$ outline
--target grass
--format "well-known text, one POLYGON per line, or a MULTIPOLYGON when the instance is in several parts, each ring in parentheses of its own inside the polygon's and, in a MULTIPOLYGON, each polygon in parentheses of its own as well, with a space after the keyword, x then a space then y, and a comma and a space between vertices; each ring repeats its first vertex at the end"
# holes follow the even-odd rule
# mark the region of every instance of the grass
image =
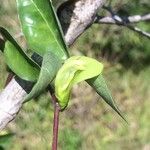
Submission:
MULTIPOLYGON (((141 150, 150 149, 150 144, 149 140, 150 136, 150 129, 149 131, 150 123, 149 119, 150 113, 150 94, 149 90, 150 86, 150 80, 149 76, 150 72, 150 67, 144 67, 138 72, 133 71, 135 70, 125 68, 120 62, 111 63, 113 62, 105 60, 109 60, 108 54, 101 55, 101 49, 106 49, 107 41, 112 40, 107 37, 106 40, 101 40, 104 35, 104 31, 108 29, 108 27, 101 27, 101 30, 98 34, 99 27, 94 26, 79 39, 71 49, 71 54, 74 55, 82 54, 97 58, 105 64, 104 74, 110 88, 117 103, 129 122, 129 126, 108 106, 105 103, 85 82, 78 85, 74 86, 71 100, 66 111, 62 112, 60 116, 59 143, 59 150, 108 150, 112 149, 119 150, 131 149, 141 150)), ((51 148, 52 134, 53 107, 50 101, 49 95, 45 93, 46 94, 40 96, 37 100, 33 100, 24 105, 22 110, 14 121, 10 123, 6 130, 15 133, 15 135, 12 139, 12 142, 7 149, 16 150, 39 150, 43 149, 46 150, 51 148)), ((19 27, 14 6, 14 0, 10 2, 7 0, 4 2, 0 1, 1 5, 0 10, 1 15, 0 20, 2 25, 11 29, 12 34, 14 35, 19 32, 19 27), (12 21, 8 21, 10 17, 12 21)), ((2 91, 6 78, 7 72, 2 55, 0 53, 0 88, 2 91)), ((118 33, 115 34, 116 40, 120 40, 117 37, 118 33)), ((120 46, 115 45, 117 50, 120 46)), ((137 37, 135 41, 139 41, 137 37)), ((110 31, 113 32, 116 28, 110 31)), ((136 64, 132 64, 136 67, 136 64)))

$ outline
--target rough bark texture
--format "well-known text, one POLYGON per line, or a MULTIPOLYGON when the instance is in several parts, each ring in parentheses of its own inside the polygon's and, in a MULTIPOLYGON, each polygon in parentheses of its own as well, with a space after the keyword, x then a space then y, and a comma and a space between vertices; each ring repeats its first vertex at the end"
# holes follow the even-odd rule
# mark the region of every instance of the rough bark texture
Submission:
MULTIPOLYGON (((86 29, 88 27, 92 24, 95 16, 98 9, 102 7, 105 1, 106 0, 70 0, 70 2, 63 5, 59 8, 58 12, 65 36, 66 44, 71 45, 79 35, 83 33, 86 29)), ((22 88, 17 82, 14 78, 12 80, 0 94, 0 130, 2 130, 10 121, 14 119, 21 108, 23 103, 24 98, 26 95, 26 93, 22 88)))
POLYGON ((63 30, 65 34, 65 39, 69 46, 70 45, 71 45, 79 35, 83 33, 86 28, 88 28, 93 22, 95 18, 95 16, 97 12, 98 8, 100 8, 104 5, 105 1, 106 0, 78 0, 80 1, 75 1, 71 3, 71 1, 67 3, 66 1, 67 6, 66 7, 64 3, 64 7, 65 6, 63 9, 63 4, 58 10, 58 15, 60 19, 60 21, 62 25, 63 30))
POLYGON ((22 106, 24 97, 26 96, 26 93, 22 88, 15 80, 16 79, 12 79, 11 81, 6 87, 0 94, 0 130, 4 128, 10 121, 14 119, 17 113, 20 109, 22 106))

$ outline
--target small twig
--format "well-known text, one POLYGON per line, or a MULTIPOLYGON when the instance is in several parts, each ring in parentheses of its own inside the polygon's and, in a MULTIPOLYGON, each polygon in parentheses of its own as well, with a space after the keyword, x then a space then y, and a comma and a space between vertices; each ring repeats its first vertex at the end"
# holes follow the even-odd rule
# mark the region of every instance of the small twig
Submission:
POLYGON ((58 103, 57 100, 56 96, 53 94, 51 94, 53 103, 54 103, 54 112, 53 127, 53 137, 52 146, 52 150, 57 150, 58 140, 58 135, 59 121, 59 116, 60 108, 58 103))
POLYGON ((104 6, 103 8, 110 12, 111 16, 112 17, 103 17, 103 18, 97 15, 95 19, 95 23, 100 23, 98 24, 102 23, 105 24, 103 23, 108 24, 115 24, 120 26, 124 26, 131 30, 136 32, 148 38, 149 40, 150 38, 150 33, 144 31, 130 24, 131 23, 133 23, 141 21, 146 21, 150 20, 150 14, 148 14, 142 17, 143 16, 138 17, 140 16, 136 17, 138 16, 127 17, 125 18, 121 17, 114 12, 111 7, 106 7, 104 6))
POLYGON ((149 40, 150 38, 150 33, 144 31, 139 28, 129 25, 125 26, 128 28, 129 28, 129 29, 134 31, 148 38, 149 40))
MULTIPOLYGON (((140 15, 136 15, 132 16, 124 17, 117 15, 118 18, 120 18, 120 24, 122 24, 127 23, 125 24, 137 23, 143 21, 150 21, 150 14, 147 14, 142 16, 140 15)), ((109 16, 101 16, 97 15, 95 21, 95 23, 106 24, 117 24, 116 19, 113 18, 115 17, 109 16)))

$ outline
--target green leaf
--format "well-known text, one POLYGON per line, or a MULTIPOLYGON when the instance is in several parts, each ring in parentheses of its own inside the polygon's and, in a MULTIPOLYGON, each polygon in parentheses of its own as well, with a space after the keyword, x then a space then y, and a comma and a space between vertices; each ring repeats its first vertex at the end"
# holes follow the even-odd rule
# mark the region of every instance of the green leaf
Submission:
POLYGON ((27 41, 29 48, 36 53, 43 57, 43 62, 41 67, 41 71, 37 82, 30 93, 26 96, 26 101, 38 95, 47 87, 49 83, 51 83, 54 78, 55 77, 58 70, 62 64, 62 60, 64 62, 69 56, 67 49, 67 47, 64 41, 63 36, 59 22, 56 15, 53 7, 51 1, 47 0, 16 0, 17 2, 18 12, 21 23, 22 29, 23 32, 27 41))
POLYGON ((17 2, 18 11, 20 20, 21 21, 22 29, 30 49, 42 56, 47 52, 50 51, 63 60, 66 60, 69 55, 67 49, 66 45, 64 41, 60 26, 56 15, 51 2, 50 0, 16 0, 17 2))
POLYGON ((98 75, 102 72, 103 66, 101 63, 91 58, 90 58, 83 56, 74 56, 70 58, 69 58, 64 64, 58 72, 55 81, 55 93, 61 108, 63 109, 67 106, 70 96, 70 92, 73 85, 85 80, 92 78, 98 75))
POLYGON ((42 65, 40 73, 39 78, 37 82, 34 86, 30 93, 29 93, 26 98, 25 96, 25 101, 27 101, 37 96, 44 90, 45 90, 48 85, 52 82, 56 75, 56 74, 61 66, 62 64, 62 62, 57 56, 50 52, 48 52, 44 55, 42 65))
POLYGON ((115 102, 112 97, 110 90, 108 88, 104 78, 103 77, 101 73, 99 76, 92 78, 87 80, 88 84, 93 87, 98 94, 103 98, 106 103, 112 107, 112 109, 116 111, 119 115, 120 116, 127 122, 126 119, 125 119, 116 105, 115 102))
POLYGON ((5 39, 6 40, 3 51, 5 59, 5 60, 9 68, 17 75, 21 78, 25 80, 32 81, 36 81, 38 78, 40 70, 39 66, 30 59, 25 53, 22 49, 13 38, 9 33, 7 30, 2 27, 0 27, 0 32, 5 39))
POLYGON ((0 135, 0 146, 3 148, 7 147, 11 142, 11 140, 14 135, 14 134, 9 133, 9 134, 0 135))

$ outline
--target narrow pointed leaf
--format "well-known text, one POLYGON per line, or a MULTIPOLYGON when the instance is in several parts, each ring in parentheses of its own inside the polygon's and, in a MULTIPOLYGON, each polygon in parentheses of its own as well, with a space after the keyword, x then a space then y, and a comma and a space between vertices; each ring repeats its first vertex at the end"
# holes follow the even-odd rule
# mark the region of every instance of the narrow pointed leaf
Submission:
POLYGON ((5 39, 6 41, 4 45, 3 53, 5 58, 5 60, 9 68, 17 75, 21 78, 25 80, 32 81, 36 81, 38 78, 40 70, 39 66, 30 59, 25 53, 22 49, 13 38, 9 33, 7 30, 2 27, 0 27, 0 32, 5 39))
POLYGON ((57 72, 62 64, 62 62, 57 56, 50 52, 48 52, 44 55, 42 65, 39 77, 37 82, 34 86, 30 93, 29 93, 25 99, 25 101, 27 101, 37 96, 43 91, 46 89, 46 88, 52 81, 56 75, 57 72))
POLYGON ((111 106, 113 110, 115 110, 119 115, 120 116, 127 122, 126 119, 125 119, 116 105, 112 97, 110 90, 108 88, 104 78, 103 77, 101 73, 99 76, 89 79, 86 81, 88 82, 90 86, 92 86, 99 95, 103 98, 105 102, 111 106))
POLYGON ((71 89, 73 85, 90 78, 94 77, 98 75, 102 72, 103 66, 101 63, 91 58, 90 58, 83 56, 74 56, 70 58, 64 63, 64 64, 58 72, 55 81, 55 93, 59 103, 62 109, 63 109, 67 106, 70 96, 71 89))
POLYGON ((66 47, 58 20, 53 8, 52 3, 50 0, 16 0, 17 2, 18 12, 21 23, 22 29, 30 49, 42 56, 48 51, 52 51, 55 55, 64 60, 66 60, 69 55, 66 47))

